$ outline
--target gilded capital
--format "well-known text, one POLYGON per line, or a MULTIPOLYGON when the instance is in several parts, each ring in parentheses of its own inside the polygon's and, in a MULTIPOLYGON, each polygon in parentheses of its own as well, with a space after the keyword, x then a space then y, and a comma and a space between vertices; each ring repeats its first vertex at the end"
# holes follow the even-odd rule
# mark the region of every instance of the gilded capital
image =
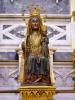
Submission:
POLYGON ((75 62, 75 50, 74 48, 72 55, 72 61, 75 62))
POLYGON ((72 14, 73 21, 75 21, 75 11, 73 11, 72 14))

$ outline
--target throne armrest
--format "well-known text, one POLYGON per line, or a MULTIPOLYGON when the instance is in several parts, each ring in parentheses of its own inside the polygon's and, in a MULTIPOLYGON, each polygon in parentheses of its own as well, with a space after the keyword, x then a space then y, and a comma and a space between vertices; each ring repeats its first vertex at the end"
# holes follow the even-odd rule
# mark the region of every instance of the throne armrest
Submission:
POLYGON ((18 82, 23 82, 24 80, 24 57, 22 48, 17 48, 16 51, 18 54, 19 60, 18 67, 19 65, 18 72, 18 82))
POLYGON ((54 75, 53 62, 53 54, 56 50, 52 48, 50 48, 49 51, 49 59, 50 71, 50 76, 52 85, 55 85, 55 79, 54 75))

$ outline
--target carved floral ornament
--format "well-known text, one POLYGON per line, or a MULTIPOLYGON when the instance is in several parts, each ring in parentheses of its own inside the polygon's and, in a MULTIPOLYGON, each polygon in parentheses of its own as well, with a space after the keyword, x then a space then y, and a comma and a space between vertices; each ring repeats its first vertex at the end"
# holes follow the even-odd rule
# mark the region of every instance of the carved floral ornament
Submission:
POLYGON ((38 87, 34 86, 26 86, 18 88, 20 89, 20 93, 22 96, 22 100, 26 100, 24 99, 28 100, 44 100, 42 99, 46 100, 49 99, 50 100, 54 100, 52 99, 55 94, 55 87, 51 86, 36 86, 38 87), (34 98, 35 99, 33 99, 33 98, 34 98))

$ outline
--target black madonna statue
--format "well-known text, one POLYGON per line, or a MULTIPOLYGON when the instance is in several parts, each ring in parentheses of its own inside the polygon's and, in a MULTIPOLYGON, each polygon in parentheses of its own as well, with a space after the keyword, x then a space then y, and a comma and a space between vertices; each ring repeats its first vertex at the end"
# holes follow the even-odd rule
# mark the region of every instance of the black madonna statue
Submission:
POLYGON ((25 66, 23 67, 22 68, 23 71, 21 71, 20 77, 22 77, 21 74, 23 75, 23 79, 22 84, 38 85, 42 85, 43 84, 47 85, 51 85, 50 73, 49 58, 49 52, 48 45, 49 41, 47 35, 47 26, 43 25, 42 22, 41 18, 40 17, 40 10, 36 8, 32 9, 31 8, 30 15, 28 24, 27 35, 26 39, 22 44, 22 49, 24 58, 22 62, 23 63, 24 61, 24 64, 21 64, 25 66))

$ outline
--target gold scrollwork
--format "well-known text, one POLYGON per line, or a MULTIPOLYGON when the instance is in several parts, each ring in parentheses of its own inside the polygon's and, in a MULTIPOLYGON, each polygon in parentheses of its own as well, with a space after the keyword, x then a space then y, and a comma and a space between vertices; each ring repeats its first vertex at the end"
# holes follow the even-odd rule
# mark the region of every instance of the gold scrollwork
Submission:
POLYGON ((22 100, 53 100, 53 96, 55 95, 55 87, 53 86, 22 86, 18 89, 20 89, 20 93, 22 97, 22 100))

